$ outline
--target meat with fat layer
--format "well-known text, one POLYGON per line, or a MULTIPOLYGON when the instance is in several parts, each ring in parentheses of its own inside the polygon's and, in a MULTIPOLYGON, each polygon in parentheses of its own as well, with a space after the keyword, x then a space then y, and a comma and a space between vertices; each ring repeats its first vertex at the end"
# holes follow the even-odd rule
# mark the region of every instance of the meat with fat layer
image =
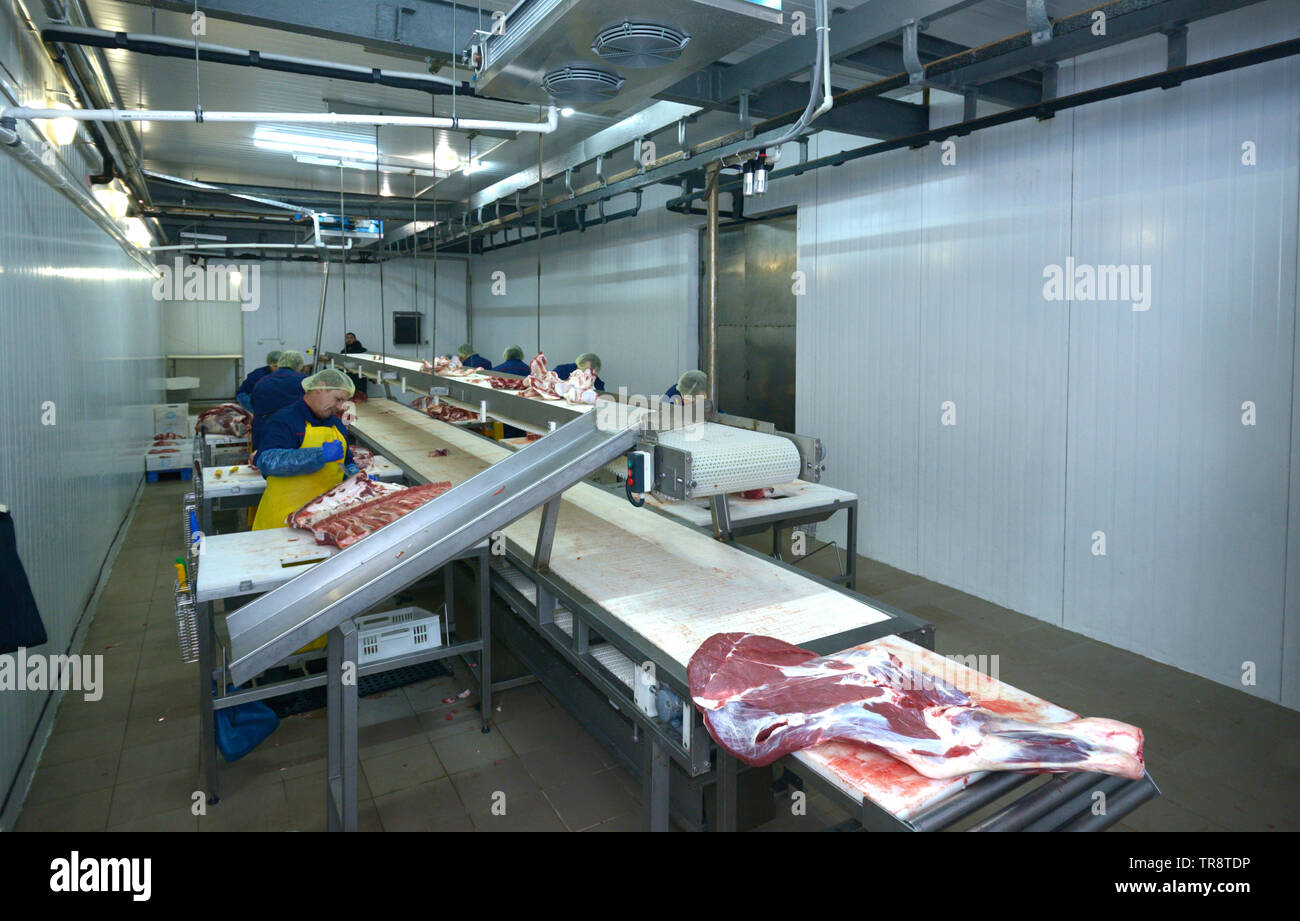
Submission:
POLYGON ((860 743, 879 749, 930 778, 946 778, 984 771, 1054 772, 1099 772, 1137 779, 1144 775, 1143 732, 1136 726, 1105 719, 1079 719, 1058 723, 1037 723, 1008 718, 985 708, 961 690, 933 676, 908 668, 891 652, 870 646, 824 657, 773 638, 751 634, 715 634, 698 647, 687 666, 690 692, 716 742, 746 764, 764 766, 791 752, 834 741, 860 743))
POLYGON ((335 545, 342 549, 350 546, 362 538, 410 513, 450 489, 453 484, 445 481, 407 488, 378 497, 357 505, 351 505, 332 515, 312 524, 311 529, 318 543, 335 545))
POLYGON ((314 524, 346 509, 377 497, 405 490, 404 486, 371 480, 362 472, 345 479, 336 486, 305 504, 286 518, 286 524, 292 527, 310 529, 314 524))

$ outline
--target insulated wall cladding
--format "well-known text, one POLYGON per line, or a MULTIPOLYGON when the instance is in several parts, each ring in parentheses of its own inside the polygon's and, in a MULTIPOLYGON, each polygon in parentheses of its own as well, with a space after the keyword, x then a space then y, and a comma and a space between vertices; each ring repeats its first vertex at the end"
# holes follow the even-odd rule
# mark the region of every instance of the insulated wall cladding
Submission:
MULTIPOLYGON (((140 483, 153 430, 152 405, 163 401, 160 305, 152 298, 151 277, 80 210, 9 156, 0 154, 0 393, 0 500, 13 514, 19 550, 50 640, 32 654, 80 653, 69 646, 101 568, 140 483)), ((42 691, 0 690, 0 802, 7 797, 50 694, 42 691)), ((107 689, 122 678, 109 667, 103 678, 107 689)))
MULTIPOLYGON (((436 346, 436 354, 452 353, 465 337, 466 260, 439 256, 436 271, 436 305, 434 260, 424 253, 418 259, 400 258, 383 264, 382 300, 379 265, 351 263, 346 266, 346 298, 344 291, 344 268, 337 259, 330 264, 322 339, 322 351, 342 351, 345 332, 352 331, 368 350, 405 358, 428 358, 436 346), (415 311, 424 315, 422 338, 431 344, 393 346, 393 313, 415 311), (436 344, 430 339, 436 323, 436 344)), ((243 311, 243 336, 246 372, 263 365, 267 351, 289 349, 306 352, 314 344, 322 286, 322 263, 265 262, 248 264, 258 267, 257 309, 243 311)))
MULTIPOLYGON (((1063 626, 1298 708, 1294 546, 1300 539, 1300 517, 1290 516, 1291 590, 1288 598, 1288 507, 1300 482, 1289 474, 1292 458, 1297 260, 1297 179, 1300 163, 1300 63, 1292 58, 1076 111, 1071 169, 1075 187, 1072 254, 1079 263, 1150 266, 1149 308, 1139 311, 1122 302, 1073 302, 1070 314, 1068 448, 1063 626)), ((1297 35, 1297 7, 1270 4, 1216 19, 1215 27, 1192 27, 1194 61, 1297 35)), ((1117 81, 1164 66, 1164 42, 1152 39, 1124 56, 1110 56, 1074 71, 1076 89, 1117 81)))
MULTIPOLYGON (((601 377, 612 390, 625 385, 631 393, 654 394, 666 391, 683 371, 699 366, 696 319, 699 220, 666 211, 662 204, 677 193, 659 185, 645 190, 641 215, 542 240, 540 343, 552 367, 575 359, 582 352, 593 351, 602 357, 601 377)), ((531 359, 538 347, 537 242, 528 242, 487 252, 473 259, 473 346, 485 357, 498 363, 505 348, 518 343, 531 359)), ((632 206, 635 198, 626 195, 610 203, 610 213, 632 206)))

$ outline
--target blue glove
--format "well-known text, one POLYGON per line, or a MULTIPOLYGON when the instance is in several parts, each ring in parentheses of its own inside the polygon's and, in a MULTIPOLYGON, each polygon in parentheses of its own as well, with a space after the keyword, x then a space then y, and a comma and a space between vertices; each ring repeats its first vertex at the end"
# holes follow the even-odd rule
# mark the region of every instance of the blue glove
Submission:
POLYGON ((344 471, 347 476, 354 476, 360 472, 358 467, 354 464, 349 463, 345 463, 344 467, 344 471))
POLYGON ((326 463, 340 461, 344 458, 345 452, 345 445, 340 441, 334 440, 324 444, 321 448, 322 458, 326 463))

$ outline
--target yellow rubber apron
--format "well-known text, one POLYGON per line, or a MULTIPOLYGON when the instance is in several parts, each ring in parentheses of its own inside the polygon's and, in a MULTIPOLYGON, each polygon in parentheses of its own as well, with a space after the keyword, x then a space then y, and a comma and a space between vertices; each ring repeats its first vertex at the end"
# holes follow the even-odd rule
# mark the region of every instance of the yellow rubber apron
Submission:
MULTIPOLYGON (((306 503, 339 484, 344 478, 343 461, 328 462, 317 472, 288 477, 266 476, 267 485, 257 509, 253 530, 271 529, 285 527, 286 518, 306 503)), ((308 424, 300 448, 316 448, 332 441, 342 442, 346 453, 346 441, 333 425, 315 426, 308 424)), ((298 653, 324 648, 328 638, 323 636, 300 649, 298 653)))

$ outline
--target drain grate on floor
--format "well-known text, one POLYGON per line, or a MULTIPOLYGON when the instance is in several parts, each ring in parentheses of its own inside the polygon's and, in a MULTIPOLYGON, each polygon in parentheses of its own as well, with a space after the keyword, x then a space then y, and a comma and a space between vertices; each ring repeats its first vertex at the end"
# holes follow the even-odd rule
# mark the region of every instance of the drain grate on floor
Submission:
MULTIPOLYGON (((452 675, 451 671, 440 661, 431 661, 358 678, 358 697, 366 697, 429 679, 452 675)), ((325 708, 328 690, 322 686, 270 698, 265 701, 280 718, 325 708)), ((322 659, 321 664, 323 670, 324 663, 322 659)))

